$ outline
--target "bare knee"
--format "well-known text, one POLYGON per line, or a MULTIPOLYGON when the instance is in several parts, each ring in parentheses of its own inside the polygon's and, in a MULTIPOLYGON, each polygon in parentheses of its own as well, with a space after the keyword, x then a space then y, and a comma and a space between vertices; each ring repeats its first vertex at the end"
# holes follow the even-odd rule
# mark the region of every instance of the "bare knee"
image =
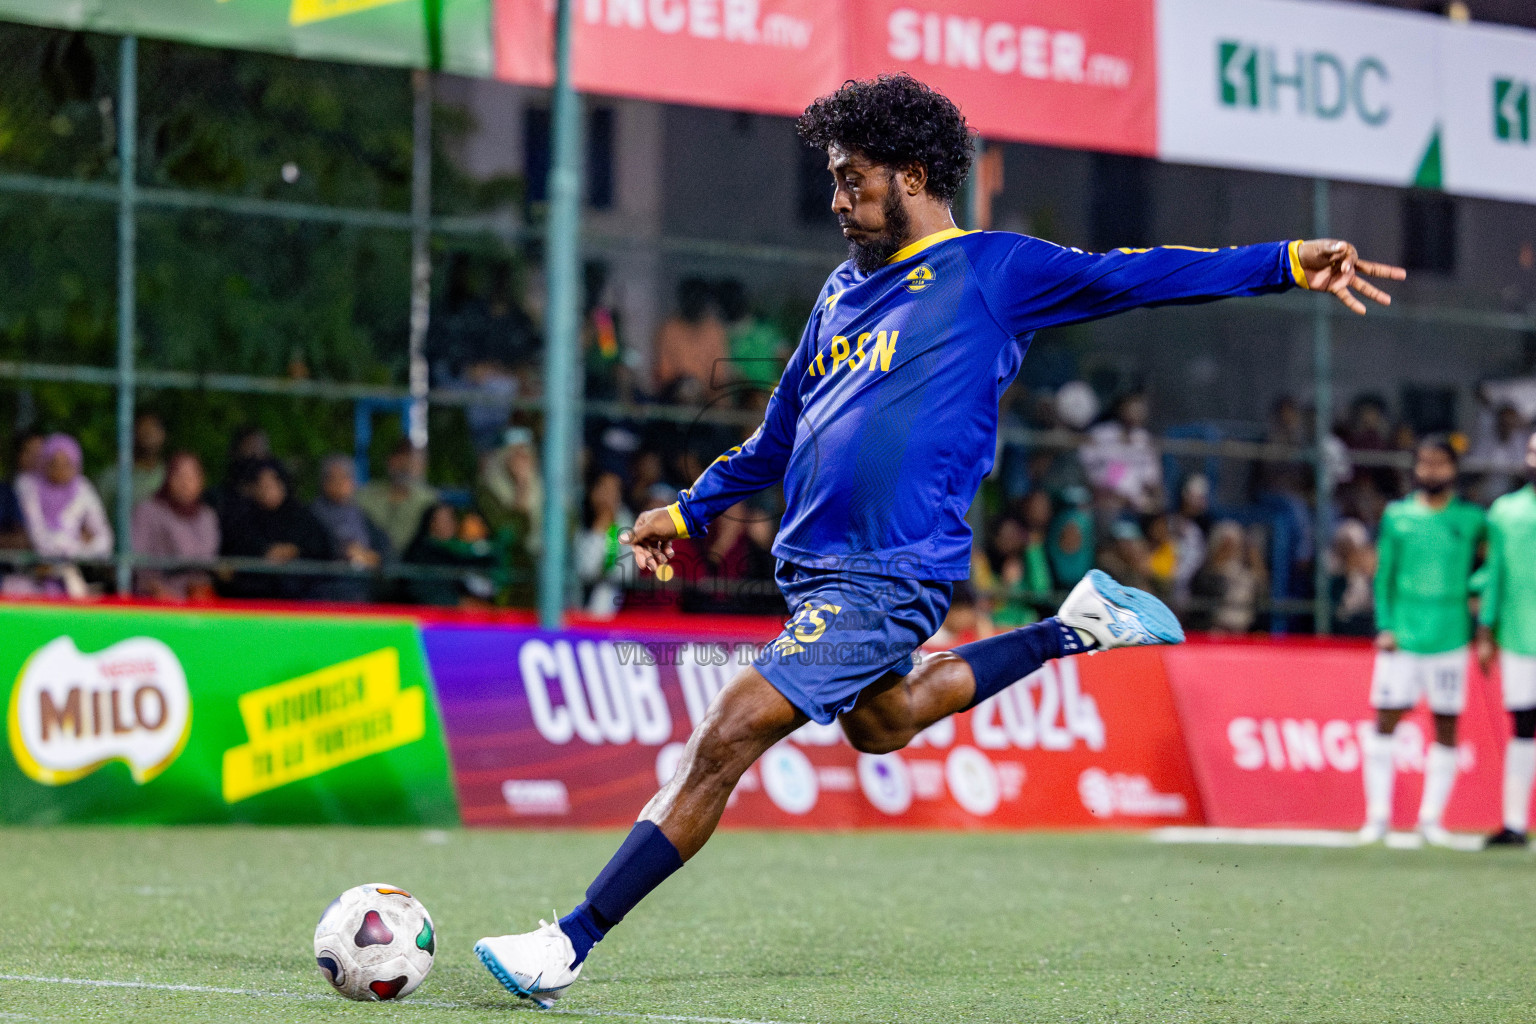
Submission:
POLYGON ((908 745, 915 736, 915 731, 909 727, 889 725, 867 717, 849 715, 842 718, 841 722, 844 732, 853 748, 861 753, 884 754, 902 749, 908 745))
POLYGON ((1436 714, 1434 718, 1436 737, 1436 742, 1443 746, 1454 747, 1457 742, 1457 731, 1458 717, 1453 715, 1442 715, 1436 714))

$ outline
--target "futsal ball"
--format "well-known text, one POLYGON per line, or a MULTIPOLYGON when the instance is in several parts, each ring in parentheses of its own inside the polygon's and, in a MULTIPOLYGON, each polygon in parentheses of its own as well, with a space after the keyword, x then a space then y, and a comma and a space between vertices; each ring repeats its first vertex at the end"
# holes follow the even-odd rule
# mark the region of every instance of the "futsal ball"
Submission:
POLYGON ((319 972, 339 993, 351 999, 363 1001, 393 1000, 409 994, 419 986, 432 967, 436 945, 434 924, 425 907, 407 891, 384 883, 371 883, 351 888, 332 901, 320 918, 314 934, 314 949, 319 972))

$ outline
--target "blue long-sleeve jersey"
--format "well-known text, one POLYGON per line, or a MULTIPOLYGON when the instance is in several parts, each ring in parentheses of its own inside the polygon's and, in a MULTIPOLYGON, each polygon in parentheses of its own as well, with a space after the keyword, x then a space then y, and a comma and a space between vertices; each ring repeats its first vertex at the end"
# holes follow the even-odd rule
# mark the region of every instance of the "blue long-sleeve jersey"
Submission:
POLYGON ((955 580, 969 577, 972 535, 964 517, 994 458, 999 398, 1014 379, 1034 332, 1143 306, 1199 302, 1306 287, 1295 241, 1217 250, 1171 247, 1092 254, 1019 234, 948 229, 911 244, 870 275, 845 262, 829 278, 758 428, 747 441, 716 459, 668 510, 682 535, 696 535, 733 502, 783 480, 787 507, 773 550, 775 557, 798 564, 929 580, 955 580))

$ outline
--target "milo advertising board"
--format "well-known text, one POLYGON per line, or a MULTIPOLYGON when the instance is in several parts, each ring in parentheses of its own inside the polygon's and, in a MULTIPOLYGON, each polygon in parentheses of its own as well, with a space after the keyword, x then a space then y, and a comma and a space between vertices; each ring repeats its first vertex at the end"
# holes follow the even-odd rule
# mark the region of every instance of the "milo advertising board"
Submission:
POLYGON ((0 822, 118 821, 122 822, 453 823, 458 819, 436 705, 416 626, 406 621, 246 614, 242 615, 12 607, 0 610, 0 694, 4 700, 8 756, 0 757, 0 822))

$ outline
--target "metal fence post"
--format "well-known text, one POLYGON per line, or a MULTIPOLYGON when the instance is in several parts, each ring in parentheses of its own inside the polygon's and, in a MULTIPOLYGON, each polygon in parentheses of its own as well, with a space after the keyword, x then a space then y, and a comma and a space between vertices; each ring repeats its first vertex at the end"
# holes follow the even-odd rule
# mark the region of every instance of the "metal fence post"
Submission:
POLYGON ((538 593, 540 623, 546 628, 557 628, 562 624, 569 567, 567 555, 574 459, 581 438, 575 421, 577 381, 576 359, 579 343, 581 178, 582 170, 581 104, 571 78, 571 55, 573 20, 573 0, 559 0, 556 10, 555 79, 552 99, 551 160, 545 251, 548 297, 545 324, 545 397, 546 413, 544 447, 545 501, 538 593))
POLYGON ((412 72, 413 102, 413 149, 411 203, 411 282, 408 350, 408 388, 411 400, 407 420, 407 434, 413 447, 424 450, 428 442, 428 411, 429 371, 425 351, 430 315, 431 269, 431 158, 432 80, 430 71, 417 69, 412 72))
POLYGON ((136 230, 137 38, 129 34, 121 39, 117 112, 117 146, 119 163, 117 321, 117 496, 115 514, 117 537, 116 587, 119 594, 131 591, 131 524, 133 500, 133 427, 135 396, 136 230))
MULTIPOLYGON (((1332 359, 1331 308, 1327 297, 1314 297, 1313 323, 1315 432, 1314 605, 1315 633, 1325 636, 1332 631, 1327 556, 1331 545, 1332 505, 1331 480, 1327 459, 1327 443, 1332 431, 1332 359)), ((1328 179, 1316 178, 1313 184, 1313 237, 1322 238, 1330 236, 1330 188, 1328 179)))

